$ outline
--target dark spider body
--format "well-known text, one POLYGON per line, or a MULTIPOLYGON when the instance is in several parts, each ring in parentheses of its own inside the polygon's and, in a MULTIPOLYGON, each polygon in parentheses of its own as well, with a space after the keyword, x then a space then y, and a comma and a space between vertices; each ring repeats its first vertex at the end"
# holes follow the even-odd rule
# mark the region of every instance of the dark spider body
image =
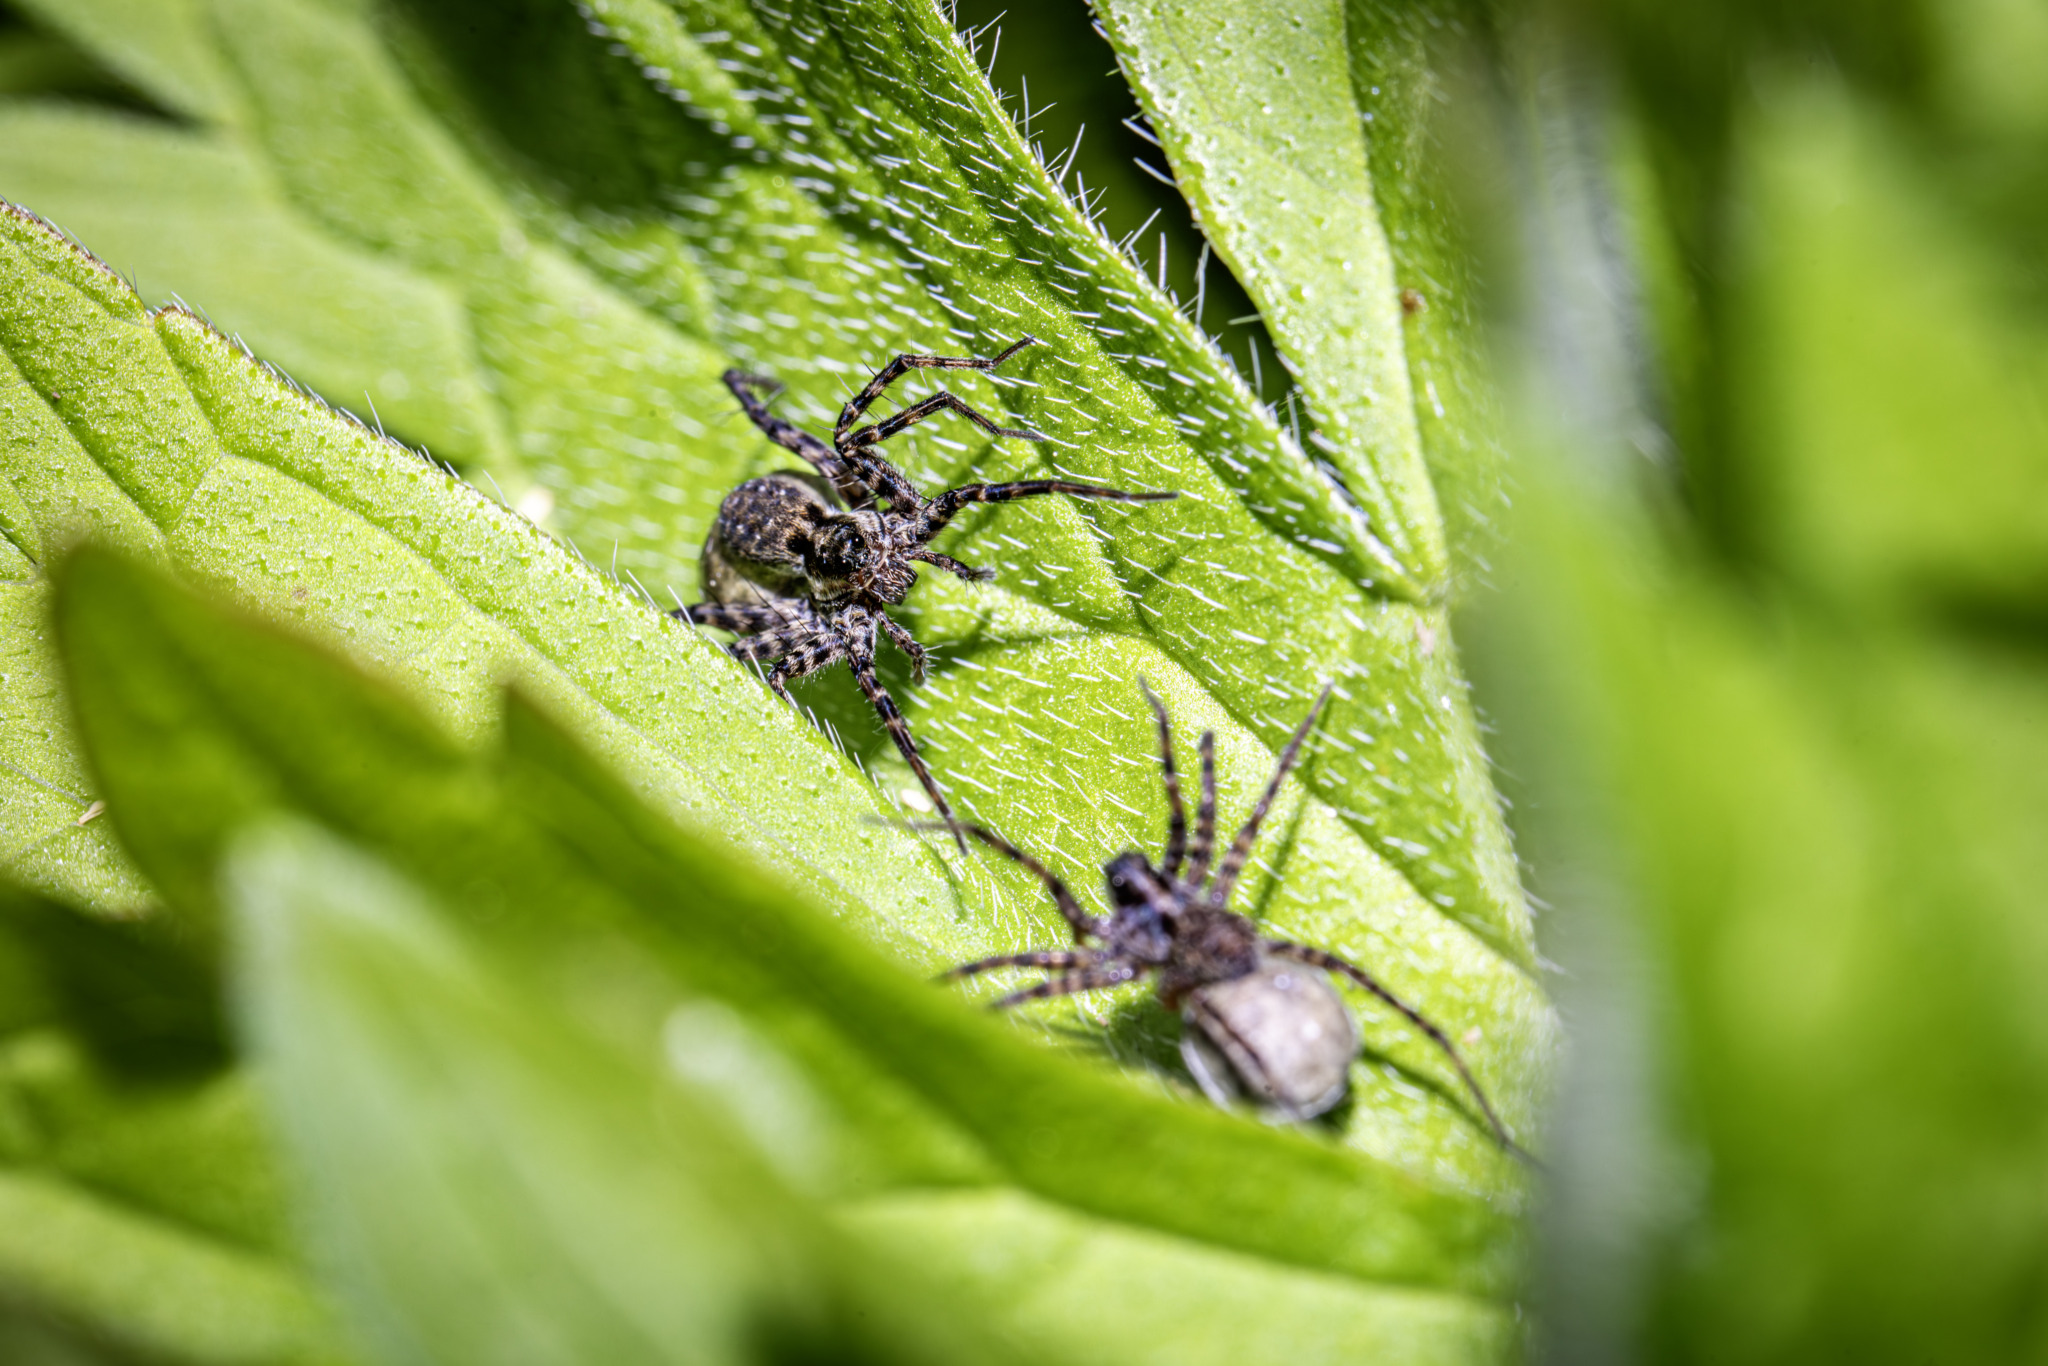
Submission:
POLYGON ((1104 869, 1113 913, 1106 918, 1086 913, 1060 879, 1037 860, 982 826, 961 827, 1039 878, 1072 928, 1078 948, 999 955, 952 969, 955 978, 1004 967, 1040 968, 1056 975, 997 999, 995 1008, 1111 987, 1152 975, 1161 1002, 1183 1013, 1182 1058, 1205 1092, 1220 1104, 1246 1096, 1280 1119, 1305 1120, 1340 1102, 1360 1042, 1356 1025, 1325 973, 1339 973, 1388 1004, 1445 1052, 1503 1147, 1524 1158, 1446 1033, 1362 969, 1325 950, 1263 935, 1256 923, 1226 908, 1265 817, 1328 696, 1328 690, 1290 740, 1254 810, 1210 878, 1216 804, 1213 731, 1200 736, 1201 793, 1191 842, 1182 801, 1169 722, 1164 707, 1147 687, 1144 693, 1156 716, 1169 814, 1169 838, 1159 866, 1135 850, 1118 854, 1104 869))
POLYGON ((927 498, 877 450, 879 443, 944 410, 961 415, 995 436, 1044 441, 1040 433, 1003 428, 943 389, 878 423, 854 425, 890 385, 914 368, 993 369, 1036 339, 1026 336, 990 359, 899 354, 844 406, 829 444, 769 412, 759 394, 778 388, 772 381, 732 369, 722 377, 749 417, 770 439, 808 460, 816 474, 782 470, 745 482, 726 497, 702 551, 703 601, 669 614, 737 634, 730 651, 740 659, 771 665, 767 682, 787 701, 787 683, 843 659, 940 814, 953 826, 951 808, 918 751, 907 722, 875 673, 877 637, 884 634, 910 658, 918 681, 923 681, 927 653, 885 609, 902 603, 916 580, 916 564, 925 563, 974 582, 994 576, 927 547, 966 506, 1053 494, 1127 501, 1171 499, 1173 492, 1135 492, 1055 480, 969 484, 927 498))

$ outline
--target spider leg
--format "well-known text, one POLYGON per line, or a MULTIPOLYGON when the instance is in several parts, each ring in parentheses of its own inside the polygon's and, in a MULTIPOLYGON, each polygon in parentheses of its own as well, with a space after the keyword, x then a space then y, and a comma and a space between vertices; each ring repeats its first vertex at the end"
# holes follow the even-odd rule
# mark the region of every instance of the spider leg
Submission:
POLYGON ((952 357, 912 354, 899 354, 878 371, 864 388, 845 404, 833 433, 833 446, 843 449, 847 446, 846 434, 888 387, 913 369, 946 368, 992 371, 1023 348, 1037 343, 1035 338, 1025 335, 992 358, 952 357))
MULTIPOLYGON (((770 629, 740 637, 727 646, 727 651, 739 660, 763 663, 777 663, 791 657, 802 659, 817 653, 820 647, 831 648, 834 638, 811 622, 785 622, 770 629)), ((792 677, 801 677, 831 661, 831 656, 794 666, 792 677)))
POLYGON ((1004 483, 968 485, 946 491, 931 499, 917 514, 916 529, 919 539, 929 540, 965 507, 979 503, 1001 503, 1029 497, 1054 494, 1130 502, 1164 501, 1179 498, 1179 493, 1171 491, 1131 491, 1058 480, 1032 480, 1004 483))
POLYGON ((1205 731, 1197 742, 1200 759, 1200 795, 1185 881, 1191 887, 1199 888, 1206 877, 1213 853, 1217 799, 1215 772, 1215 736, 1213 731, 1205 731))
MULTIPOLYGON (((1084 911, 1061 879, 1037 859, 986 827, 974 823, 950 822, 950 829, 970 835, 1019 865, 1039 879, 1072 929, 1077 943, 1084 942, 1088 936, 1101 936, 1105 927, 1102 921, 1084 911)), ((937 828, 937 822, 911 822, 911 827, 920 829, 937 828)))
POLYGON ((1497 1139, 1506 1150, 1533 1165, 1541 1166, 1529 1152, 1514 1141, 1459 1052, 1445 1032, 1414 1007, 1398 997, 1365 970, 1328 951, 1283 940, 1269 939, 1264 941, 1265 947, 1274 954, 1344 976, 1394 1009, 1439 1047, 1453 1064, 1497 1139))
POLYGON ((1106 960, 1103 965, 1065 974, 1008 994, 991 1003, 990 1008, 994 1010, 1008 1009, 1028 1001, 1061 997, 1112 987, 1133 980, 1140 974, 1141 967, 1123 960, 1106 960))
POLYGON ((1140 678, 1141 690, 1156 717, 1165 790, 1169 811, 1168 835, 1160 871, 1165 879, 1171 880, 1177 875, 1186 853, 1187 839, 1186 818, 1176 766, 1169 719, 1165 707, 1146 681, 1140 678))
POLYGON ((845 653, 844 643, 836 634, 805 624, 785 631, 768 633, 735 641, 728 649, 736 658, 777 662, 767 676, 767 683, 779 697, 793 708, 797 705, 787 686, 789 681, 802 678, 840 659, 845 653))
POLYGON ((785 700, 794 703, 787 689, 788 681, 802 678, 834 662, 844 654, 844 645, 836 635, 807 625, 736 640, 728 649, 737 659, 775 663, 768 675, 769 686, 785 700))
POLYGON ((831 662, 837 657, 833 641, 808 638, 801 632, 766 633, 736 641, 728 648, 735 658, 755 662, 774 661, 774 667, 766 674, 766 681, 777 696, 794 709, 797 705, 787 686, 790 679, 800 679, 831 662))
POLYGON ((1251 814, 1222 860, 1209 894, 1211 904, 1220 908, 1225 904, 1249 856, 1259 829, 1288 773, 1295 765, 1307 736, 1327 702, 1331 692, 1331 685, 1326 685, 1308 715, 1297 728, 1281 754, 1274 773, 1251 814))
POLYGON ((920 549, 909 553, 908 559, 930 564, 969 582, 984 582, 995 578, 995 570, 967 565, 960 561, 944 554, 926 549, 920 549))
POLYGON ((873 492, 856 467, 844 459, 832 446, 769 411, 759 394, 772 395, 783 388, 778 382, 730 368, 722 376, 724 383, 738 400, 749 419, 775 443, 800 455, 823 475, 852 506, 860 506, 872 500, 873 492))
POLYGON ((742 634, 749 634, 792 624, 791 610, 785 606, 761 603, 723 603, 706 601, 671 610, 667 615, 702 626, 706 626, 742 634))
POLYGON ((941 975, 943 980, 959 979, 1006 967, 1024 967, 1050 971, 1093 967, 1103 959, 1103 953, 1092 949, 1031 951, 996 956, 956 966, 941 975))
POLYGON ((846 444, 841 446, 841 454, 860 479, 880 497, 888 499, 893 510, 907 513, 921 508, 926 501, 906 476, 871 446, 846 444))
POLYGON ((882 629, 890 639, 912 662, 914 681, 921 684, 925 681, 927 672, 928 652, 909 632, 906 628, 885 613, 880 613, 878 617, 882 629))
POLYGON ((954 411, 994 436, 1042 442, 1048 438, 1034 430, 1004 428, 948 391, 942 389, 876 424, 861 428, 843 439, 843 445, 848 449, 871 447, 892 438, 908 428, 943 411, 954 411))
POLYGON ((940 816, 953 832, 955 841, 964 857, 966 846, 949 803, 918 750, 909 726, 893 698, 881 684, 874 667, 874 627, 871 623, 864 632, 850 633, 842 637, 844 655, 861 689, 883 722, 900 753, 916 775, 940 816))

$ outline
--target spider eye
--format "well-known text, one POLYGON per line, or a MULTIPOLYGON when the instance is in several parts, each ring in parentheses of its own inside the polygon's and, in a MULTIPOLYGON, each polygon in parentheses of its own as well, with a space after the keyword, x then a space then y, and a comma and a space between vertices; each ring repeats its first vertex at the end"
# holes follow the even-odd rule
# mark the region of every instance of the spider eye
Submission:
POLYGON ((1105 867, 1106 881, 1112 902, 1119 906, 1141 905, 1146 899, 1148 885, 1141 856, 1125 853, 1105 867))

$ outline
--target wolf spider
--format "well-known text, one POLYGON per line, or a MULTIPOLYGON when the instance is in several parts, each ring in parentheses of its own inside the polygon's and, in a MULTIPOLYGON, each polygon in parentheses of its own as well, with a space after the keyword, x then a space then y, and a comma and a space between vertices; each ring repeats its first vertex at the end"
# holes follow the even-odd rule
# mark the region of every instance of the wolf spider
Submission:
POLYGON ((761 398, 781 387, 767 378, 729 369, 722 377, 754 424, 773 441, 809 461, 816 474, 780 470, 746 482, 726 497, 703 547, 701 569, 705 600, 668 614, 740 636, 728 649, 739 659, 772 665, 766 682, 787 702, 787 683, 843 659, 949 829, 954 823, 950 805, 921 756, 906 720, 875 672, 877 636, 884 633, 910 659, 917 682, 925 677, 927 652, 885 609, 902 603, 916 580, 915 563, 929 564, 971 582, 991 579, 993 570, 974 568, 927 546, 966 506, 1054 494, 1134 502, 1175 499, 1175 492, 1135 492, 1059 480, 967 484, 927 498, 877 450, 880 443, 943 411, 955 412, 994 436, 1042 442, 1036 431, 1004 428, 943 389, 879 422, 855 426, 888 387, 913 369, 993 370, 1036 339, 1026 335, 991 358, 898 354, 843 406, 829 444, 770 412, 761 398))
POLYGON ((983 826, 964 825, 965 831, 1036 876, 1073 930, 1076 947, 999 955, 958 966, 945 975, 958 979, 1005 967, 1035 968, 1056 974, 995 1000, 993 1008, 1108 988, 1156 973, 1159 999, 1183 1013, 1182 1057, 1206 1095, 1223 1106, 1247 1094, 1278 1118, 1297 1121, 1316 1117, 1342 1100, 1360 1040, 1355 1023, 1324 973, 1340 974, 1392 1007, 1447 1055, 1499 1143, 1513 1155, 1533 1161, 1511 1135, 1446 1033, 1363 969, 1326 950, 1263 935, 1252 921, 1225 908, 1267 814, 1330 693, 1327 688, 1284 749, 1263 795, 1210 878, 1216 808, 1213 731, 1200 736, 1201 794, 1190 842, 1169 723, 1164 705, 1147 685, 1143 692, 1155 715, 1170 823, 1161 864, 1133 850, 1119 854, 1104 867, 1113 914, 1105 918, 1085 912, 1059 877, 1033 857, 983 826))

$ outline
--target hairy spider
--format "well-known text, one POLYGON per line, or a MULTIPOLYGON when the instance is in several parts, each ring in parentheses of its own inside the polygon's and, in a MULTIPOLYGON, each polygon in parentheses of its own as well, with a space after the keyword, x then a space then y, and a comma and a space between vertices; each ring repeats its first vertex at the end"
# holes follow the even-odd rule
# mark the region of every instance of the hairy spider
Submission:
POLYGON ((1225 908, 1269 809, 1330 693, 1327 688, 1284 749, 1263 795, 1210 878, 1216 808, 1213 731, 1200 736, 1201 794, 1190 842, 1165 707, 1147 685, 1143 693, 1155 713, 1169 814, 1167 845, 1159 866, 1135 850, 1119 854, 1104 867, 1113 914, 1105 918, 1084 912, 1057 874, 986 827, 966 824, 965 831, 1038 877, 1072 928, 1077 947, 999 955, 953 968, 946 976, 957 979, 1004 967, 1036 968, 1056 975, 997 999, 993 1008, 1107 988, 1156 973, 1158 997, 1183 1014, 1182 1057, 1204 1091, 1220 1105, 1247 1094, 1278 1118, 1304 1121, 1340 1102, 1360 1043, 1357 1027, 1324 972, 1341 974, 1389 1005, 1445 1052, 1503 1148, 1526 1159, 1445 1032, 1361 968, 1326 950, 1263 935, 1252 921, 1225 908))
POLYGON ((914 368, 993 370, 1036 339, 1026 335, 991 358, 898 354, 843 406, 829 444, 770 413, 761 398, 781 388, 769 379, 729 369, 722 377, 748 416, 771 440, 808 460, 817 473, 778 471, 746 482, 726 497, 703 548, 701 566, 704 601, 669 613, 694 623, 732 631, 740 637, 728 648, 737 658, 772 665, 766 681, 786 701, 787 683, 843 659, 950 830, 953 811, 917 749, 907 722, 875 673, 877 633, 885 634, 910 658, 917 682, 925 675, 926 651, 885 609, 902 603, 916 579, 915 563, 928 564, 973 582, 993 578, 993 570, 973 568, 927 546, 960 511, 975 503, 999 503, 1052 493, 1132 502, 1177 498, 1175 492, 1135 492, 1057 480, 968 484, 927 498, 877 450, 879 443, 944 410, 959 414, 995 436, 1037 441, 1048 439, 1036 432, 1002 427, 943 389, 877 423, 854 425, 888 387, 914 368))

